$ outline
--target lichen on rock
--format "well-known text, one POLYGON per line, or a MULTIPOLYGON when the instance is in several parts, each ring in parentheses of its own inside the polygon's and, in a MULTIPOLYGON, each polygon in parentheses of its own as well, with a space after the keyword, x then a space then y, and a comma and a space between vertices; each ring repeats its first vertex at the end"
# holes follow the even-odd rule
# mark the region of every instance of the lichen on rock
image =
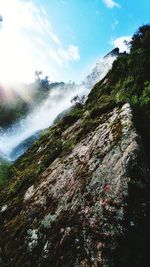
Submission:
MULTIPOLYGON (((132 110, 129 104, 126 104, 121 107, 116 107, 112 110, 101 115, 98 119, 94 128, 78 139, 79 130, 85 116, 63 132, 59 132, 64 140, 58 142, 65 144, 63 151, 59 150, 59 155, 48 163, 44 168, 37 172, 37 167, 29 164, 27 160, 27 154, 23 156, 15 166, 15 177, 8 184, 8 188, 5 192, 8 205, 6 209, 2 203, 1 234, 1 238, 2 250, 5 254, 4 261, 8 267, 32 266, 114 266, 119 244, 119 240, 124 238, 126 231, 131 228, 131 230, 136 228, 139 218, 134 218, 134 213, 128 211, 129 189, 130 184, 135 185, 135 170, 139 186, 145 186, 142 180, 149 176, 149 172, 144 157, 142 146, 142 142, 135 129, 132 110), (28 170, 33 170, 26 178, 26 183, 22 183, 17 195, 9 192, 11 183, 20 183, 21 179, 25 179, 23 169, 27 166, 28 170), (129 219, 129 225, 125 224, 127 216, 129 219), (17 256, 14 247, 18 248, 17 256), (69 136, 69 144, 66 145, 69 136)), ((44 161, 44 154, 48 154, 49 146, 43 136, 29 151, 29 158, 37 151, 36 159, 38 164, 44 161), (41 148, 41 142, 46 144, 41 148)), ((137 201, 136 206, 139 209, 143 203, 137 201)), ((51 138, 47 142, 51 142, 51 138)))

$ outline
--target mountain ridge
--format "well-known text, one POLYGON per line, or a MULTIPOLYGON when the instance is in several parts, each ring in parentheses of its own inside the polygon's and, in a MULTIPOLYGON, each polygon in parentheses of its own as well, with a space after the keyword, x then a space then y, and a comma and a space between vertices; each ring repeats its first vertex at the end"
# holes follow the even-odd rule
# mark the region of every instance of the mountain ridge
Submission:
POLYGON ((15 267, 25 266, 78 267, 98 266, 109 267, 146 267, 149 260, 149 245, 150 235, 149 225, 150 219, 150 145, 149 136, 150 130, 149 123, 150 85, 149 64, 150 52, 149 48, 150 40, 150 26, 146 25, 139 28, 133 37, 130 44, 131 48, 130 54, 120 54, 113 64, 112 68, 105 77, 94 86, 84 104, 77 103, 74 108, 54 125, 44 131, 41 137, 10 167, 8 179, 1 189, 0 200, 1 213, 0 224, 0 237, 1 256, 4 266, 15 267))

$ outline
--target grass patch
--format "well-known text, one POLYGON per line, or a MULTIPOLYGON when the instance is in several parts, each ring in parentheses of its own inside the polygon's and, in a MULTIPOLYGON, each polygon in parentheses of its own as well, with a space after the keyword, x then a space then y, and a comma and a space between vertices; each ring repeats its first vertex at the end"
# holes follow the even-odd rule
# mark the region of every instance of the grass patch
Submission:
POLYGON ((11 164, 7 161, 1 159, 0 162, 0 186, 2 186, 6 180, 7 180, 10 167, 11 164))

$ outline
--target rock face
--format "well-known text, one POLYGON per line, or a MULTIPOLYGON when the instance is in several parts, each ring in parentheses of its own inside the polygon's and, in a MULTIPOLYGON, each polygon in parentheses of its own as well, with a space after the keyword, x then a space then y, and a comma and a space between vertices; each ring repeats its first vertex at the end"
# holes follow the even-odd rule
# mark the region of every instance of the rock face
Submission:
MULTIPOLYGON (((66 267, 105 266, 109 267, 116 266, 120 267, 124 266, 145 266, 143 259, 147 260, 146 243, 149 237, 147 232, 145 236, 144 227, 148 228, 147 211, 148 207, 146 203, 149 187, 149 180, 150 176, 145 157, 141 139, 135 129, 132 111, 129 104, 126 104, 121 107, 117 107, 103 114, 99 118, 99 122, 95 128, 80 139, 70 150, 57 156, 45 169, 21 186, 17 194, 12 194, 9 182, 7 188, 1 196, 1 252, 4 265, 10 267, 37 266, 66 267)), ((82 120, 80 119, 60 134, 62 139, 71 142, 75 139, 79 132, 82 120)), ((44 152, 46 148, 42 145, 37 149, 37 154, 44 152)), ((25 161, 25 156, 23 156, 20 165, 25 161)), ((40 163, 37 159, 36 154, 37 168, 40 163)), ((34 147, 29 151, 34 154, 34 147)), ((20 179, 18 173, 17 182, 20 179)))

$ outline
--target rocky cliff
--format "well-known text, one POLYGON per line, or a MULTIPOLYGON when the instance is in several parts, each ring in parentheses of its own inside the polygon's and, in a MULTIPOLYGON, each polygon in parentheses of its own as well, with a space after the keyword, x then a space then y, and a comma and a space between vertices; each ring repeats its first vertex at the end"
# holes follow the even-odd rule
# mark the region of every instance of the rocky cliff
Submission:
POLYGON ((144 42, 149 42, 150 29, 148 25, 143 34, 143 26, 133 38, 131 54, 121 54, 114 63, 113 68, 104 79, 94 86, 84 106, 78 103, 72 111, 50 128, 43 133, 39 140, 34 143, 28 151, 15 162, 9 171, 8 179, 1 189, 0 200, 0 242, 2 265, 8 267, 36 266, 63 267, 130 267, 146 267, 149 261, 150 223, 150 167, 149 138, 150 128, 148 123, 150 115, 149 106, 150 77, 148 69, 150 56, 149 47, 143 47, 144 42), (141 58, 140 65, 135 64, 141 58))
MULTIPOLYGON (((141 249, 131 236, 135 234, 135 238, 140 239, 144 237, 138 228, 145 215, 145 200, 150 176, 146 161, 141 139, 134 128, 132 111, 129 104, 126 104, 121 107, 117 107, 99 117, 96 128, 90 132, 78 142, 75 146, 60 152, 56 159, 43 171, 38 174, 38 169, 41 165, 43 155, 45 150, 51 150, 51 140, 47 141, 46 146, 42 143, 31 148, 30 155, 36 162, 37 175, 33 172, 27 174, 24 168, 24 157, 14 165, 16 175, 8 185, 7 192, 5 191, 3 203, 1 207, 1 240, 2 250, 5 256, 4 258, 5 266, 98 266, 116 266, 115 259, 120 262, 120 266, 126 266, 129 259, 135 261, 137 256, 137 249, 141 249), (130 232, 131 243, 127 242, 126 231, 130 232), (118 246, 121 241, 121 248, 118 246)), ((63 142, 73 143, 79 133, 82 124, 80 118, 71 126, 61 133, 60 140, 63 142)), ((84 113, 83 119, 89 115, 84 113)), ((29 173, 31 166, 28 166, 29 173)))

